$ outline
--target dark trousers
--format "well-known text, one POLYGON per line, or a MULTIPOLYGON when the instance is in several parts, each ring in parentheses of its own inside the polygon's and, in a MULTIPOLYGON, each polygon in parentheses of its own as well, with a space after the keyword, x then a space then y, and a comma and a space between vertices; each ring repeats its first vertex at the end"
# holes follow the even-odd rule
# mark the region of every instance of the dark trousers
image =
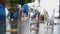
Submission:
POLYGON ((0 34, 6 34, 6 20, 0 20, 0 34))

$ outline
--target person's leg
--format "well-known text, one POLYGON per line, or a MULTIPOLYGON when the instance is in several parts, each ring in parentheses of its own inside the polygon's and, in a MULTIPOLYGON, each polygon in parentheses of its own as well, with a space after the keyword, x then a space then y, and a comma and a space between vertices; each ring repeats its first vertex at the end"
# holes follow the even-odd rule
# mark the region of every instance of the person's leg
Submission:
POLYGON ((6 34, 6 21, 0 21, 0 34, 6 34))
POLYGON ((6 34, 6 30, 0 28, 0 34, 6 34))

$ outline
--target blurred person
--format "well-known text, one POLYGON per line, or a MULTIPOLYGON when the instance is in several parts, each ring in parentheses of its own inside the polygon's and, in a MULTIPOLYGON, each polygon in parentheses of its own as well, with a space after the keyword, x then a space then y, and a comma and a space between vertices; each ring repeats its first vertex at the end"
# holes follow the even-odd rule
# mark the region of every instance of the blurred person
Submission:
POLYGON ((9 17, 10 16, 11 23, 10 24, 12 29, 16 29, 18 24, 17 25, 18 21, 17 23, 18 19, 18 13, 19 9, 17 5, 16 7, 12 7, 8 10, 10 10, 8 15, 6 16, 9 17), (14 24, 15 24, 15 25, 14 26, 14 24))
POLYGON ((43 11, 40 12, 40 22, 43 23, 45 22, 43 21, 49 22, 49 18, 48 13, 44 8, 43 11))
POLYGON ((36 18, 40 12, 37 12, 39 11, 35 9, 35 14, 30 18, 35 19, 36 19, 36 18))
POLYGON ((0 34, 6 34, 6 16, 5 5, 6 4, 5 0, 0 0, 0 34))
MULTIPOLYGON (((29 10, 29 6, 26 4, 24 4, 23 8, 24 12, 23 10, 24 14, 24 18, 26 21, 29 15, 28 14, 29 10)), ((35 10, 35 14, 30 18, 35 19, 38 14, 38 10, 35 10)), ((32 7, 30 11, 33 11, 32 7)))
POLYGON ((26 4, 25 3, 23 7, 23 11, 24 15, 23 13, 24 17, 24 18, 22 19, 27 20, 29 15, 28 14, 29 10, 29 6, 26 4))
POLYGON ((45 11, 43 10, 41 11, 40 12, 40 23, 44 23, 45 11))
POLYGON ((15 20, 19 19, 18 18, 18 12, 19 10, 17 6, 15 9, 14 7, 13 18, 15 20))
POLYGON ((17 20, 18 22, 18 11, 20 11, 16 8, 14 8, 12 16, 13 21, 12 22, 13 24, 11 26, 12 29, 17 29, 17 24, 18 26, 17 22, 18 24, 17 20), (14 24, 16 25, 13 25, 14 24))
POLYGON ((24 12, 26 15, 27 16, 28 16, 29 6, 26 4, 24 4, 23 8, 24 12))
POLYGON ((11 10, 8 15, 7 17, 11 16, 9 17, 14 20, 14 21, 18 19, 18 12, 19 10, 16 6, 15 8, 11 8, 8 10, 11 10))

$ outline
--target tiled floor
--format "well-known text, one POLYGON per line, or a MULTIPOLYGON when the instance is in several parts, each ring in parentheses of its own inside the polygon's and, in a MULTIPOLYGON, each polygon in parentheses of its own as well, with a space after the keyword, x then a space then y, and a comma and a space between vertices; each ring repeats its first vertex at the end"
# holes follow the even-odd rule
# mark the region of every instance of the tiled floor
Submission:
MULTIPOLYGON (((27 20, 27 22, 23 22, 23 20, 20 24, 20 28, 19 26, 20 30, 20 33, 23 34, 29 34, 28 29, 29 31, 29 25, 27 24, 29 24, 27 20)), ((60 34, 60 25, 54 25, 53 29, 53 34, 60 34)), ((39 34, 43 34, 47 33, 47 29, 45 32, 44 29, 44 24, 40 24, 40 29, 39 27, 40 31, 39 29, 39 34)), ((60 23, 60 19, 55 19, 55 23, 60 23)), ((49 30, 49 34, 51 34, 51 30, 52 31, 50 28, 49 30)), ((9 30, 10 28, 10 26, 6 26, 8 27, 9 30)), ((10 34, 8 31, 6 34, 10 34)))
MULTIPOLYGON (((54 25, 53 29, 54 27, 53 31, 54 29, 54 34, 60 34, 60 25, 54 25)), ((60 19, 55 19, 54 23, 55 22, 56 23, 60 23, 60 19)))

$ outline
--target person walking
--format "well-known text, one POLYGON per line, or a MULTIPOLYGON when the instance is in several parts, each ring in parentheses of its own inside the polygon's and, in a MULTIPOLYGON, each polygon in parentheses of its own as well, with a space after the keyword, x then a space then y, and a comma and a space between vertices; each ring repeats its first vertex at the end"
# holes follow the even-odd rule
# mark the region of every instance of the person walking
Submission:
POLYGON ((0 0, 0 34, 6 34, 6 18, 5 7, 5 2, 6 4, 5 0, 0 0))

